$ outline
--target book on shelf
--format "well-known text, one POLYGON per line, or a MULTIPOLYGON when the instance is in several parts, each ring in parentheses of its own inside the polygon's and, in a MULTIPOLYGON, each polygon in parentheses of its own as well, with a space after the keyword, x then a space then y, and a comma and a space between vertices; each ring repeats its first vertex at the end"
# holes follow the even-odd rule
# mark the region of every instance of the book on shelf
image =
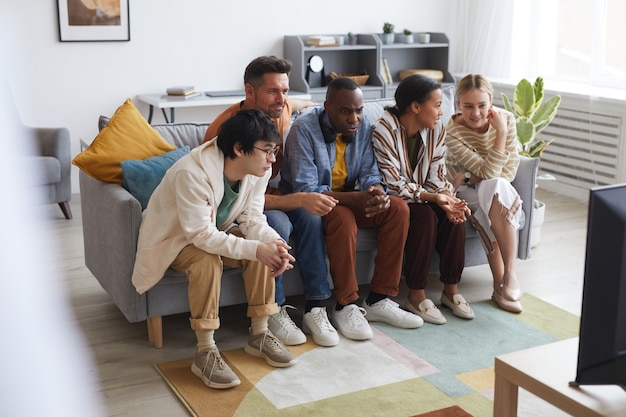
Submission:
POLYGON ((183 96, 195 93, 194 86, 174 86, 166 89, 166 94, 171 95, 183 96))
POLYGON ((320 35, 313 35, 315 36, 310 36, 308 37, 306 42, 307 46, 327 46, 336 45, 336 40, 334 36, 320 35))
POLYGON ((203 95, 203 92, 192 91, 192 92, 185 94, 165 94, 161 97, 164 98, 178 100, 184 100, 203 95))
POLYGON ((389 84, 393 82, 392 76, 389 67, 388 62, 386 58, 382 58, 382 74, 385 82, 389 84))

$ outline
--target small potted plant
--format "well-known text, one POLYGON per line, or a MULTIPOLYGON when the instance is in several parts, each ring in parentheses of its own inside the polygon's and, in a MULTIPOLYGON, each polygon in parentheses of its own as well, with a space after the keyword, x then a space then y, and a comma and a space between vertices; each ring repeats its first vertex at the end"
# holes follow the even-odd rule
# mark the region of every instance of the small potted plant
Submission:
POLYGON ((356 45, 357 43, 357 36, 351 32, 348 32, 347 36, 348 38, 348 44, 351 45, 356 45))
POLYGON ((414 42, 414 39, 413 34, 409 29, 405 28, 403 31, 404 37, 404 43, 405 43, 409 44, 414 42))
POLYGON ((383 25, 383 33, 381 37, 383 44, 393 44, 395 36, 394 31, 395 26, 389 22, 385 22, 383 25))

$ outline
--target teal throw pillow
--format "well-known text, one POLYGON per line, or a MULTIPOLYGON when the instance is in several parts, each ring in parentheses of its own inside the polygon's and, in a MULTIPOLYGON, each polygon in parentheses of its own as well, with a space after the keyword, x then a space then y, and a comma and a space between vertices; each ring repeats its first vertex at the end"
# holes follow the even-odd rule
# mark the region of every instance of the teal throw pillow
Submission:
POLYGON ((190 146, 183 147, 166 153, 162 155, 148 158, 144 160, 128 160, 120 162, 122 169, 122 175, 123 185, 141 204, 142 210, 146 208, 151 195, 161 181, 168 169, 179 159, 190 152, 190 146))

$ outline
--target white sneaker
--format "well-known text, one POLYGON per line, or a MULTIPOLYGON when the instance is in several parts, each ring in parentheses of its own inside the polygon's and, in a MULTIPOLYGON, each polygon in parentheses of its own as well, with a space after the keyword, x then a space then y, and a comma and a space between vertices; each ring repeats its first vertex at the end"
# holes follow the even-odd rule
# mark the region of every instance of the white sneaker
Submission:
POLYGON ((370 326, 365 317, 366 311, 362 308, 354 304, 348 304, 341 311, 333 310, 333 316, 334 325, 344 337, 355 340, 364 340, 372 338, 373 334, 370 326))
POLYGON ((313 307, 310 312, 304 314, 302 328, 305 334, 311 334, 314 342, 319 345, 328 347, 335 346, 339 343, 339 336, 335 328, 331 324, 328 318, 325 307, 313 307))
POLYGON ((396 327, 403 328, 417 328, 423 325, 424 321, 420 316, 404 310, 399 307, 399 304, 388 298, 385 298, 369 306, 365 300, 362 305, 367 313, 366 318, 367 320, 372 322, 377 321, 384 322, 396 327))
POLYGON ((280 307, 279 312, 268 317, 268 327, 272 334, 280 340, 284 345, 299 345, 306 342, 306 336, 297 326, 290 317, 286 309, 297 309, 290 305, 284 305, 280 307))

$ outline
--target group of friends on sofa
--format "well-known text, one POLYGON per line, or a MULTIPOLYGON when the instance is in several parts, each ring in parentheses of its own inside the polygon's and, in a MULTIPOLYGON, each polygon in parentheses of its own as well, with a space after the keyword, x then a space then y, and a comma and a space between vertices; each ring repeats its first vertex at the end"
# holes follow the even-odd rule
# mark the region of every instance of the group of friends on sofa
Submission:
POLYGON ((330 347, 340 343, 340 335, 358 341, 374 337, 369 322, 377 321, 408 329, 418 328, 425 322, 441 325, 447 320, 436 305, 425 293, 432 255, 436 250, 440 256, 441 304, 463 319, 474 319, 473 309, 458 290, 464 265, 465 221, 470 221, 482 238, 493 277, 493 300, 504 310, 519 313, 521 292, 514 268, 516 257, 516 232, 524 221, 520 197, 511 184, 519 164, 514 115, 492 105, 493 88, 483 76, 473 74, 463 77, 456 86, 455 101, 458 111, 443 127, 441 84, 418 74, 401 80, 395 93, 395 107, 386 108, 380 120, 371 121, 363 115, 363 95, 359 86, 350 78, 338 78, 329 83, 323 105, 288 98, 290 62, 273 56, 260 56, 248 64, 244 74, 245 100, 228 108, 210 124, 203 143, 171 166, 150 199, 141 224, 132 281, 140 294, 154 286, 168 267, 184 272, 189 280, 190 325, 197 337, 197 351, 190 370, 210 388, 223 389, 240 385, 240 380, 220 356, 213 334, 220 327, 219 310, 220 286, 224 265, 242 269, 251 325, 244 351, 276 367, 289 367, 298 361, 285 346, 305 343, 307 333, 317 345, 330 347), (364 227, 377 228, 378 248, 368 296, 359 304, 359 288, 355 273, 357 229, 364 227), (304 290, 305 304, 301 329, 291 319, 282 284, 282 275, 297 260, 304 290), (409 298, 401 305, 392 299, 398 295, 401 276, 405 277, 409 298), (329 314, 323 302, 334 295, 336 302, 329 314), (280 181, 275 188, 268 185, 280 169, 280 181), (293 120, 291 113, 308 106, 312 107, 293 120), (334 292, 327 278, 330 271, 334 292), (288 242, 295 241, 293 251, 288 242))

